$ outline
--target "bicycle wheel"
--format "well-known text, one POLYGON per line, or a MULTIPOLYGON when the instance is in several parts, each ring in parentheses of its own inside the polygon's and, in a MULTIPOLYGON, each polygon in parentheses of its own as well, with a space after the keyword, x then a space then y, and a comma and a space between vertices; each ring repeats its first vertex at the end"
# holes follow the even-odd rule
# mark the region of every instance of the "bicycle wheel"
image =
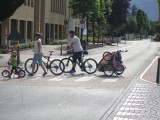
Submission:
POLYGON ((103 59, 107 60, 105 61, 110 61, 112 57, 112 53, 108 52, 104 52, 103 55, 103 59))
POLYGON ((123 65, 119 64, 115 66, 115 73, 116 75, 120 75, 124 72, 124 68, 125 69, 123 65))
POLYGON ((18 73, 19 73, 19 77, 22 78, 26 75, 25 71, 23 70, 19 70, 18 73))
POLYGON ((112 76, 114 72, 114 69, 112 65, 108 64, 107 63, 104 67, 104 71, 103 71, 106 76, 112 76))
POLYGON ((90 58, 85 60, 83 66, 84 64, 84 71, 89 74, 92 74, 96 72, 97 70, 97 63, 94 59, 90 58))
POLYGON ((61 60, 57 59, 56 59, 52 61, 51 60, 50 67, 50 71, 55 75, 59 75, 63 73, 65 69, 65 65, 64 64, 61 60))
POLYGON ((68 58, 63 58, 62 61, 64 64, 65 68, 64 73, 67 73, 71 71, 72 67, 72 60, 68 58))
POLYGON ((9 77, 10 75, 10 71, 6 70, 3 70, 2 72, 2 76, 5 77, 9 77))
MULTIPOLYGON (((25 65, 25 69, 27 73, 31 73, 32 71, 32 66, 33 58, 28 58, 30 59, 26 60, 25 65)), ((36 63, 35 68, 34 74, 35 73, 38 71, 38 63, 36 63)))

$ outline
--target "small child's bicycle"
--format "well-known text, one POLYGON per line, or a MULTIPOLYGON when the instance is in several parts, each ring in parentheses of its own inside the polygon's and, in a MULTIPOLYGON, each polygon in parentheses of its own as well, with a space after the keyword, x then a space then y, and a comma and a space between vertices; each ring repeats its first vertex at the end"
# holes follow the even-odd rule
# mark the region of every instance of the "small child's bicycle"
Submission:
MULTIPOLYGON (((2 76, 4 77, 8 77, 8 79, 11 75, 11 66, 9 65, 7 65, 5 69, 5 70, 2 71, 2 76)), ((22 78, 26 75, 25 70, 22 69, 24 68, 18 67, 17 66, 18 78, 22 78)), ((16 71, 14 69, 13 74, 16 75, 17 75, 16 71)))

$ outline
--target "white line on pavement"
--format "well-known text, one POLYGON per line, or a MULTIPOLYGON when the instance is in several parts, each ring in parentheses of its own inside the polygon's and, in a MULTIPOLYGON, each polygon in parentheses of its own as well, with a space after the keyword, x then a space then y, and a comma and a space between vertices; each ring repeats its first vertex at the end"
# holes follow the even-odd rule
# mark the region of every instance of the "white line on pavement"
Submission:
POLYGON ((151 82, 144 79, 143 78, 144 75, 150 68, 156 60, 158 57, 159 56, 155 57, 155 58, 151 63, 141 75, 140 78, 142 80, 149 83, 156 84, 156 83, 151 82))
POLYGON ((115 78, 117 79, 110 78, 108 78, 102 81, 103 82, 108 82, 113 83, 117 81, 119 79, 115 78))
POLYGON ((84 76, 86 77, 82 77, 74 81, 80 82, 83 82, 88 81, 96 77, 94 76, 84 76))
POLYGON ((66 77, 58 76, 57 77, 47 80, 50 81, 61 81, 66 79, 66 77))

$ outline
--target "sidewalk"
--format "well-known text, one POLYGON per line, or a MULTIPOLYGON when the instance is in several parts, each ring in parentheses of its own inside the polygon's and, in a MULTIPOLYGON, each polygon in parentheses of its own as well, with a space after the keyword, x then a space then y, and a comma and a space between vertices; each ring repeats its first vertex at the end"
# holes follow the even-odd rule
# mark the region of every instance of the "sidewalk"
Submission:
POLYGON ((157 84, 156 83, 157 72, 158 62, 158 57, 156 57, 152 62, 146 69, 143 74, 142 74, 140 78, 142 78, 140 79, 151 83, 157 84))
POLYGON ((136 77, 123 93, 115 102, 110 109, 106 111, 106 113, 102 116, 100 120, 160 120, 160 86, 156 84, 157 67, 158 63, 158 57, 156 57, 153 61, 147 68, 143 74, 141 75, 140 79, 136 77))

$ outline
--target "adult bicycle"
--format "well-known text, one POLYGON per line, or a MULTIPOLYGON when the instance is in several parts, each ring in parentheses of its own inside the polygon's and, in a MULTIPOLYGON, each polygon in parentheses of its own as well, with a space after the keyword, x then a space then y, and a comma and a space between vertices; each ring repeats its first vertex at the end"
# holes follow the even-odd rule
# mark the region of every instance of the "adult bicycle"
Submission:
MULTIPOLYGON (((61 62, 63 61, 58 59, 50 60, 50 59, 52 55, 52 53, 55 51, 47 51, 50 52, 49 56, 44 56, 43 54, 43 58, 44 58, 48 61, 44 62, 42 59, 42 63, 46 66, 48 72, 48 70, 50 70, 52 74, 57 75, 59 75, 63 73, 65 69, 65 66, 63 62, 61 62)), ((32 66, 33 58, 30 58, 26 60, 25 65, 25 69, 27 73, 31 73, 32 71, 32 66)), ((35 69, 34 74, 38 71, 39 67, 38 63, 39 65, 38 61, 35 65, 35 69)))
MULTIPOLYGON (((77 60, 76 64, 80 67, 81 70, 89 74, 92 74, 96 72, 97 70, 97 63, 94 59, 90 58, 83 60, 84 59, 84 55, 87 54, 84 50, 81 57, 81 60, 82 58, 81 62, 77 60)), ((63 62, 65 66, 65 70, 64 71, 65 73, 69 73, 71 71, 72 67, 73 59, 73 55, 68 56, 70 57, 64 58, 62 59, 62 63, 63 62)))

